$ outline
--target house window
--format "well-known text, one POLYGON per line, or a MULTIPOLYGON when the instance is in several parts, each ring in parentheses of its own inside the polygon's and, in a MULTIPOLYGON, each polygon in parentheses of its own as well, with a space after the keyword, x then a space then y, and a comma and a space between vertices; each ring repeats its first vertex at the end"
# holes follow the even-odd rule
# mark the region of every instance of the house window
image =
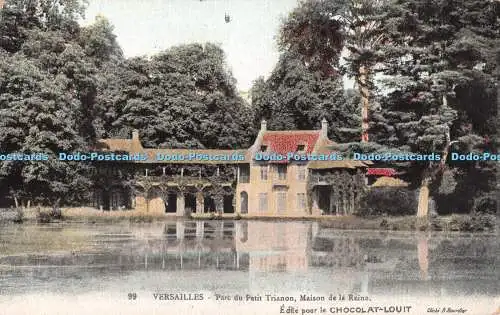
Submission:
POLYGON ((262 152, 268 151, 267 150, 268 146, 266 145, 261 145, 260 150, 262 152))
POLYGON ((265 181, 268 180, 268 166, 266 165, 261 165, 260 170, 261 180, 265 181))
POLYGON ((241 165, 239 171, 239 182, 242 183, 249 183, 250 171, 249 165, 241 165))
POLYGON ((285 192, 277 192, 276 194, 276 198, 277 212, 281 214, 285 212, 286 210, 287 198, 287 193, 285 192))
POLYGON ((300 210, 302 210, 306 208, 306 197, 305 193, 297 193, 297 208, 300 210))
POLYGON ((305 165, 297 165, 297 179, 300 181, 305 181, 306 177, 306 169, 305 165))
POLYGON ((284 180, 286 179, 287 169, 287 165, 278 165, 277 168, 278 179, 280 180, 284 180))
POLYGON ((261 212, 265 212, 267 211, 268 201, 267 197, 267 193, 260 193, 259 196, 259 211, 261 212))
POLYGON ((305 150, 305 145, 303 144, 299 144, 297 147, 297 152, 304 152, 305 150))
POLYGON ((243 191, 240 194, 240 212, 243 214, 247 214, 248 212, 248 196, 247 192, 243 191))

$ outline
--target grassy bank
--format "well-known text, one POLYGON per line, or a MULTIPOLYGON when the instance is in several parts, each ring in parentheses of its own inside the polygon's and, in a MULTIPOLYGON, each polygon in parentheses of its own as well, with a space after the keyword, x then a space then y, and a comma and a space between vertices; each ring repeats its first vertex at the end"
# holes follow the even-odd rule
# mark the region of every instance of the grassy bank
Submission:
POLYGON ((321 226, 339 229, 359 229, 376 230, 399 231, 442 231, 447 232, 451 231, 470 232, 492 232, 497 230, 497 220, 495 216, 486 216, 456 215, 441 216, 430 218, 418 218, 414 216, 394 217, 383 217, 361 218, 355 216, 329 220, 321 220, 321 226))
POLYGON ((151 213, 129 210, 107 211, 101 211, 91 208, 65 208, 63 211, 64 220, 73 222, 96 223, 114 223, 127 221, 130 222, 152 222, 161 221, 176 220, 176 216, 168 216, 163 214, 151 213))
MULTIPOLYGON (((191 214, 189 218, 195 220, 249 220, 272 221, 318 221, 321 227, 338 229, 351 230, 424 231, 452 231, 475 232, 487 232, 496 231, 498 224, 496 216, 490 215, 459 215, 441 216, 429 218, 418 218, 414 216, 381 216, 369 217, 347 216, 325 216, 289 217, 285 218, 231 214, 220 214, 209 213, 205 214, 191 214)), ((0 211, 0 223, 19 223, 26 222, 45 223, 56 222, 105 223, 109 224, 125 222, 139 223, 177 220, 178 217, 155 213, 149 213, 129 210, 115 211, 101 211, 91 208, 81 207, 79 208, 62 208, 60 219, 52 218, 49 214, 51 209, 46 208, 39 210, 32 208, 22 210, 22 215, 17 211, 11 209, 0 211), (18 220, 21 215, 22 220, 18 220)))
POLYGON ((490 215, 459 215, 441 216, 430 218, 418 218, 414 216, 378 216, 370 217, 348 216, 321 216, 291 217, 283 218, 259 216, 223 214, 224 215, 206 214, 196 214, 189 216, 193 219, 206 220, 216 220, 239 219, 269 221, 312 221, 319 222, 321 227, 338 229, 353 230, 382 230, 405 231, 411 231, 415 230, 422 231, 452 231, 475 232, 488 232, 495 231, 498 225, 496 216, 490 215))
POLYGON ((23 223, 47 223, 68 222, 91 223, 116 223, 129 221, 130 222, 151 222, 176 219, 176 217, 141 212, 129 210, 117 211, 100 211, 93 208, 84 207, 70 208, 62 208, 58 216, 52 216, 52 208, 40 208, 32 207, 18 210, 12 209, 0 209, 0 224, 23 223))

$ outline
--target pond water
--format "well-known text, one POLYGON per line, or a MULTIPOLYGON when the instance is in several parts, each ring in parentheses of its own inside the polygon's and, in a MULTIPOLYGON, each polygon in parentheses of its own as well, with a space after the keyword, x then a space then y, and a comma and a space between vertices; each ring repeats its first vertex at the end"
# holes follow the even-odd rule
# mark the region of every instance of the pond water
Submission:
POLYGON ((434 313, 490 315, 500 307, 500 291, 498 265, 499 243, 497 234, 429 233, 361 231, 344 231, 324 228, 317 222, 210 221, 191 221, 181 220, 143 224, 126 223, 109 225, 99 224, 12 225, 0 226, 0 314, 266 314, 421 314, 434 313))

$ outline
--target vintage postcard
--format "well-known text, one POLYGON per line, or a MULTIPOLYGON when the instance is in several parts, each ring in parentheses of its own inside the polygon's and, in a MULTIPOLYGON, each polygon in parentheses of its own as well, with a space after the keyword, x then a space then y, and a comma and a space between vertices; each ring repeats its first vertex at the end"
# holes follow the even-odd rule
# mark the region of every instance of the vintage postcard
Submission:
POLYGON ((500 315, 498 212, 500 163, 498 106, 500 99, 500 0, 0 0, 0 315, 273 314, 319 315, 324 314, 433 314, 500 315))

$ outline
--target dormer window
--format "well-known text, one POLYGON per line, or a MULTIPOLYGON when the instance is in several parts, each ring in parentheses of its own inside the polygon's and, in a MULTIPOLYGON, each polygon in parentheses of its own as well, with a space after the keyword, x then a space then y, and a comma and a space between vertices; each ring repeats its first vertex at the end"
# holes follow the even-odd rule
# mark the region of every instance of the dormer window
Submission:
POLYGON ((297 150, 295 151, 300 152, 304 152, 306 147, 304 144, 300 144, 297 146, 297 150))
POLYGON ((260 150, 262 152, 266 152, 268 147, 267 145, 261 145, 260 150))

